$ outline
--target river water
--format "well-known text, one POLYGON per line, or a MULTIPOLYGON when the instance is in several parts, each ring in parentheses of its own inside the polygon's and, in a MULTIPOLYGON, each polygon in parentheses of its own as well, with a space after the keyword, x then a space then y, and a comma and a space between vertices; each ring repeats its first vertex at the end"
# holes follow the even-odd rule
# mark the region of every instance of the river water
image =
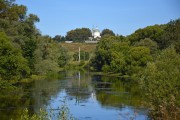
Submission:
POLYGON ((148 120, 148 110, 143 104, 145 100, 142 96, 142 92, 136 83, 129 79, 124 79, 116 77, 109 77, 101 75, 94 75, 89 72, 70 71, 66 72, 61 72, 60 75, 61 77, 58 79, 52 79, 38 80, 31 83, 27 83, 19 85, 20 90, 12 91, 0 92, 0 120, 18 119, 21 114, 23 109, 27 108, 32 113, 38 112, 40 108, 47 109, 45 110, 53 112, 54 116, 53 118, 56 119, 56 115, 59 111, 62 105, 66 104, 70 111, 73 116, 79 120, 148 120))

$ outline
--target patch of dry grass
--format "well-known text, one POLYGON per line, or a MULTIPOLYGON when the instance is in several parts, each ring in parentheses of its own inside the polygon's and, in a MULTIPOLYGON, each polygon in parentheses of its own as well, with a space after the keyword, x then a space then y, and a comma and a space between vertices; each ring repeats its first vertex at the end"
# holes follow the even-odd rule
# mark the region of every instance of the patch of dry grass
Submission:
POLYGON ((89 52, 93 52, 95 49, 97 44, 93 44, 81 43, 60 43, 60 45, 62 45, 66 50, 67 48, 68 52, 78 52, 79 50, 79 46, 81 50, 82 51, 89 52))

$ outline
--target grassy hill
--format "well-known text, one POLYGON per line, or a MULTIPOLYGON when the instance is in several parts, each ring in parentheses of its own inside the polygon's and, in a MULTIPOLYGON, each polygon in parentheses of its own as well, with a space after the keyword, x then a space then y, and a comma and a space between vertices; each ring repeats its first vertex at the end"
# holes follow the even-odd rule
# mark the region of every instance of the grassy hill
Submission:
MULTIPOLYGON (((82 67, 88 64, 90 59, 94 56, 94 54, 97 44, 93 44, 81 43, 60 43, 60 45, 66 49, 67 49, 68 53, 69 57, 70 55, 70 60, 68 64, 67 69, 71 69, 80 68, 77 66, 81 66, 82 67), (84 63, 79 63, 79 61, 74 61, 73 59, 73 55, 77 52, 79 52, 79 46, 81 50, 81 51, 88 52, 89 52, 90 57, 89 60, 82 62, 84 63)), ((83 59, 82 57, 81 59, 83 59)))
POLYGON ((79 46, 81 50, 81 51, 90 52, 94 52, 95 49, 97 44, 93 44, 81 43, 60 43, 64 48, 68 50, 68 52, 74 52, 72 53, 80 51, 79 50, 79 46))

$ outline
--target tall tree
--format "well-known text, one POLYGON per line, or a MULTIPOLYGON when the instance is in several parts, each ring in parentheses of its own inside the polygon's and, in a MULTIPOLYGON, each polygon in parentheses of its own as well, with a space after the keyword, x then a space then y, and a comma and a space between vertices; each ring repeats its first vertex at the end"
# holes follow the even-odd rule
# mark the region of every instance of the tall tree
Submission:
POLYGON ((133 43, 133 45, 137 42, 143 39, 148 38, 149 38, 154 41, 158 43, 157 44, 161 47, 162 43, 162 41, 161 37, 164 31, 165 25, 156 25, 152 26, 149 26, 142 29, 139 29, 137 30, 132 34, 127 37, 131 42, 132 45, 133 43))
POLYGON ((38 46, 36 50, 35 51, 35 73, 40 74, 46 74, 48 72, 59 72, 60 69, 58 68, 63 67, 66 65, 69 58, 67 54, 65 49, 59 44, 58 44, 48 36, 40 36, 38 39, 38 46))
POLYGON ((55 35, 57 36, 53 37, 53 40, 57 42, 60 42, 62 37, 61 35, 55 35))
POLYGON ((70 41, 77 42, 85 42, 83 41, 88 40, 88 37, 93 36, 91 34, 91 30, 88 28, 77 28, 77 29, 69 31, 68 33, 67 31, 66 39, 70 41))
POLYGON ((27 9, 26 7, 22 5, 18 5, 14 3, 16 1, 14 0, 1 0, 0 3, 0 18, 6 19, 12 21, 24 20, 25 18, 26 13, 27 9))
POLYGON ((15 1, 16 0, 1 0, 0 3, 1 3, 0 7, 0 30, 5 32, 8 36, 10 36, 11 41, 15 44, 17 48, 21 49, 24 57, 28 60, 29 66, 32 70, 33 69, 34 57, 34 52, 36 48, 36 39, 40 34, 38 30, 36 29, 35 24, 37 22, 39 22, 39 18, 35 15, 31 14, 27 15, 26 12, 27 10, 25 6, 16 4, 15 1))
POLYGON ((102 37, 106 35, 115 36, 115 34, 112 30, 108 29, 104 29, 101 33, 101 35, 102 37))
POLYGON ((178 53, 180 53, 180 19, 176 19, 178 20, 173 20, 168 23, 166 29, 165 27, 165 31, 163 35, 162 36, 163 43, 162 44, 163 46, 161 47, 166 48, 172 44, 174 45, 176 50, 177 50, 178 53))
POLYGON ((0 77, 5 80, 12 80, 12 79, 16 80, 21 78, 24 77, 29 74, 30 70, 28 66, 28 62, 27 61, 22 55, 20 50, 14 47, 12 41, 7 37, 5 33, 1 32, 0 33, 0 77))

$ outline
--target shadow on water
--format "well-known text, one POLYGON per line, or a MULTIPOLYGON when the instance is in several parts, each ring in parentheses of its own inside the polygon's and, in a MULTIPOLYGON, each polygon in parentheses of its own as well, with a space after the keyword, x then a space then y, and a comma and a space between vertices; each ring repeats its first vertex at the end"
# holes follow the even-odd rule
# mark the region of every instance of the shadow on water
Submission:
POLYGON ((57 111, 59 107, 63 104, 62 100, 66 100, 66 101, 71 112, 75 117, 81 120, 86 119, 96 120, 107 119, 107 120, 111 119, 115 120, 120 119, 126 120, 131 119, 135 119, 141 120, 148 119, 148 110, 143 105, 144 98, 142 96, 143 93, 140 90, 137 84, 131 80, 127 79, 124 79, 116 77, 110 77, 98 75, 93 75, 89 72, 70 71, 66 72, 61 72, 60 74, 61 78, 52 80, 50 79, 40 80, 25 84, 21 84, 16 91, 10 90, 5 92, 1 91, 0 98, 0 113, 1 119, 6 120, 11 118, 16 119, 20 116, 23 109, 28 108, 31 113, 36 113, 40 108, 44 108, 48 111, 53 110, 54 114, 58 113, 57 111))

